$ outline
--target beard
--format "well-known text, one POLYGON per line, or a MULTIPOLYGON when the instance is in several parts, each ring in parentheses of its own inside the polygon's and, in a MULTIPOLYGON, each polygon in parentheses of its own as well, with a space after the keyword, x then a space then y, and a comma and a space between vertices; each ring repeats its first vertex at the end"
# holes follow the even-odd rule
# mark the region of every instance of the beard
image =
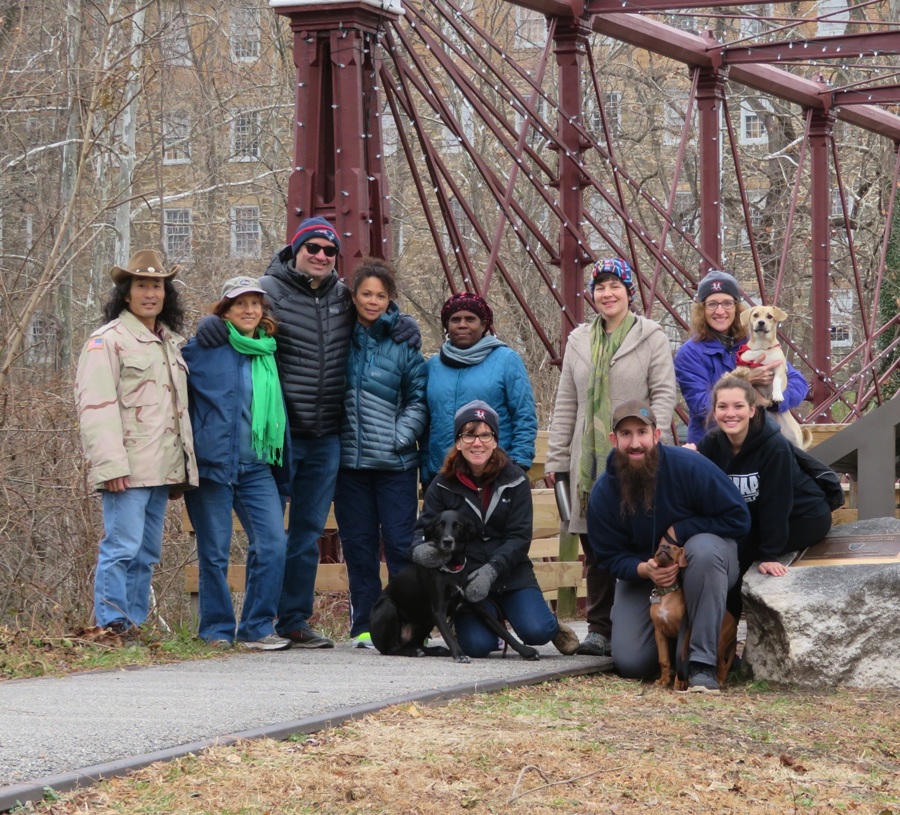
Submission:
POLYGON ((634 515, 641 510, 647 512, 652 508, 659 465, 659 449, 654 445, 651 449, 647 450, 642 460, 636 463, 631 460, 627 453, 615 448, 614 459, 620 483, 621 507, 623 518, 634 515))

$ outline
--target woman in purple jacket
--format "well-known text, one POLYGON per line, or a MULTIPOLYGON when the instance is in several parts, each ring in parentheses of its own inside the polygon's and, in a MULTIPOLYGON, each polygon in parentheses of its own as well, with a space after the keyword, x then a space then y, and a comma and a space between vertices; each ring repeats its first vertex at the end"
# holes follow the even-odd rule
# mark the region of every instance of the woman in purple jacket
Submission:
MULTIPOLYGON (((736 279, 726 272, 713 270, 700 281, 691 316, 692 337, 677 352, 674 359, 675 375, 690 415, 687 437, 687 442, 696 444, 715 423, 711 417, 711 395, 713 386, 722 375, 736 369, 738 351, 747 341, 746 331, 741 324, 740 315, 744 310, 736 279)), ((799 406, 808 394, 809 385, 797 370, 787 362, 788 384, 783 402, 773 404, 770 410, 785 412, 799 406)), ((753 386, 766 386, 771 384, 777 362, 752 369, 749 381, 753 386)))

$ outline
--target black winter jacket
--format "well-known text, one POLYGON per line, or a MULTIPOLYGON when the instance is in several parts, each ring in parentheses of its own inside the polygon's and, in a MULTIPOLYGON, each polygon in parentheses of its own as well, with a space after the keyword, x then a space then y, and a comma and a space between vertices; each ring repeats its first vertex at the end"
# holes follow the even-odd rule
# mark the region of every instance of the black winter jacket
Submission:
POLYGON ((260 283, 268 295, 278 322, 277 339, 277 361, 288 413, 288 422, 292 433, 301 437, 315 438, 340 433, 347 361, 352 332, 356 322, 356 314, 349 291, 334 272, 315 289, 310 286, 309 278, 294 270, 292 248, 288 245, 275 255, 260 283))
POLYGON ((413 548, 424 541, 424 529, 443 510, 456 510, 474 521, 479 534, 478 539, 467 547, 465 575, 489 562, 499 574, 490 593, 502 592, 531 587, 539 587, 529 555, 533 529, 533 509, 530 484, 520 467, 510 461, 498 475, 493 483, 486 510, 482 508, 482 492, 473 488, 455 477, 448 478, 440 474, 434 479, 426 492, 422 511, 417 521, 413 541, 413 548))
POLYGON ((751 423, 747 437, 738 453, 734 454, 727 436, 719 428, 710 432, 698 443, 698 450, 727 474, 741 493, 750 512, 751 524, 749 534, 740 540, 742 563, 777 560, 784 553, 792 551, 789 539, 789 523, 804 518, 815 518, 831 514, 824 494, 813 478, 799 466, 790 443, 773 420, 767 416, 761 424, 751 423))

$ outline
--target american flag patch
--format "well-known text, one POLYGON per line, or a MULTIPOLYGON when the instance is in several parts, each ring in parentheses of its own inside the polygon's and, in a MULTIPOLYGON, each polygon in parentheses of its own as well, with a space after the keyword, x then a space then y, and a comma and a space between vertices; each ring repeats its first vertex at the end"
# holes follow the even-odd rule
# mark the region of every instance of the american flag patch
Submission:
POLYGON ((102 350, 104 346, 104 341, 102 337, 96 337, 90 339, 87 345, 87 350, 102 350))

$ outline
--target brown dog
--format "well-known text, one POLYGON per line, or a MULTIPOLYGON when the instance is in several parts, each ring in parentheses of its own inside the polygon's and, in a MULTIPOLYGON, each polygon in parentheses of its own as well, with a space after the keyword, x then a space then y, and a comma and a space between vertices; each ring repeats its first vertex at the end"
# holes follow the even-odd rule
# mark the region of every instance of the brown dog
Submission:
MULTIPOLYGON (((761 396, 761 407, 765 408, 774 402, 779 403, 783 401, 788 382, 786 360, 777 338, 777 326, 789 316, 786 312, 776 306, 756 306, 741 313, 741 321, 749 336, 747 344, 740 349, 738 356, 738 365, 751 368, 774 363, 779 363, 773 370, 773 379, 770 386, 754 385, 761 396)), ((774 413, 783 434, 796 446, 807 449, 812 441, 811 431, 807 428, 803 428, 789 411, 774 413)))
MULTIPOLYGON (((663 687, 669 686, 674 681, 675 689, 681 691, 687 690, 688 682, 686 678, 676 676, 671 660, 670 640, 677 638, 686 610, 684 596, 679 580, 670 587, 654 587, 651 597, 650 614, 653 623, 661 675, 656 684, 663 687)), ((737 640, 737 623, 732 613, 725 611, 717 651, 716 678, 720 685, 724 684, 734 659, 737 640)), ((683 569, 687 564, 682 547, 663 539, 653 557, 659 566, 665 567, 677 562, 683 569)), ((682 663, 686 671, 689 654, 691 635, 690 621, 688 621, 682 648, 682 663)))

